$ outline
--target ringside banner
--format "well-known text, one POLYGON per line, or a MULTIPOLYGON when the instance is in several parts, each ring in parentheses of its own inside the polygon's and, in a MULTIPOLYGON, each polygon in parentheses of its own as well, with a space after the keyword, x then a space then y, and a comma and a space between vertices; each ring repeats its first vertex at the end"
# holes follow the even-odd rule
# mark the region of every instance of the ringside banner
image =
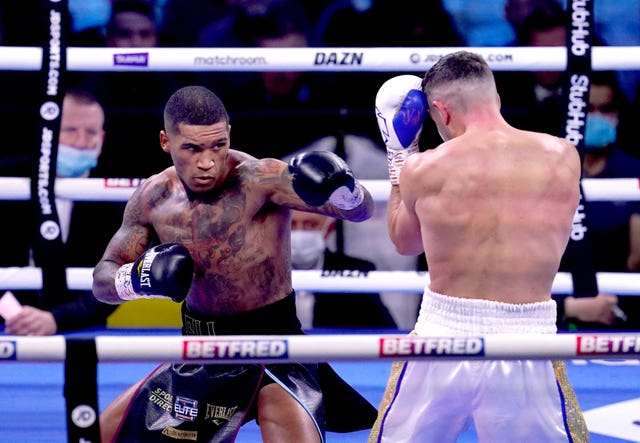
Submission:
POLYGON ((61 230, 55 202, 56 159, 57 155, 66 68, 66 36, 64 31, 68 26, 67 0, 41 0, 41 15, 44 28, 41 33, 43 53, 40 81, 40 95, 38 115, 40 121, 31 176, 31 202, 34 217, 36 221, 33 236, 33 250, 35 263, 43 268, 43 284, 40 303, 45 310, 53 304, 52 299, 67 289, 61 230))

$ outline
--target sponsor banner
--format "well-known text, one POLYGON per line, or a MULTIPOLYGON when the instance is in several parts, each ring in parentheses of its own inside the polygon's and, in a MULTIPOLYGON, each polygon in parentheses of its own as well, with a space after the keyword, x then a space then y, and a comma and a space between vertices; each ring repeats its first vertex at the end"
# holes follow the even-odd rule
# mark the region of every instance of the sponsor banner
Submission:
POLYGON ((420 337, 408 336, 410 337, 390 338, 381 338, 379 344, 379 356, 383 358, 391 357, 394 358, 416 356, 470 357, 481 357, 485 355, 485 343, 483 338, 479 337, 420 337))
POLYGON ((17 360, 17 355, 16 348, 17 346, 16 341, 10 340, 0 340, 0 360, 17 360))
MULTIPOLYGON (((581 161, 584 155, 584 139, 590 86, 592 33, 594 29, 593 4, 592 0, 570 0, 567 5, 568 16, 566 49, 567 53, 567 79, 564 86, 564 102, 566 106, 566 114, 564 134, 559 134, 573 143, 578 151, 581 161)), ((565 254, 568 258, 571 269, 574 296, 595 296, 599 293, 591 239, 588 230, 588 216, 582 203, 584 192, 580 183, 580 203, 575 214, 569 243, 565 254)), ((570 323, 569 328, 574 328, 570 323)))
POLYGON ((149 66, 149 52, 140 52, 138 53, 131 53, 119 54, 117 53, 113 55, 113 63, 114 67, 122 66, 125 67, 140 67, 145 68, 149 66))
POLYGON ((211 339, 201 340, 183 339, 183 359, 188 360, 253 360, 288 359, 289 351, 289 344, 287 340, 279 339, 251 339, 229 340, 211 339))
POLYGON ((137 178, 104 178, 104 188, 136 188, 146 179, 137 178))
POLYGON ((580 335, 576 337, 576 351, 577 355, 608 355, 613 356, 636 355, 640 355, 640 335, 580 335))
MULTIPOLYGON (((90 48, 74 47, 69 50, 70 66, 71 71, 93 71, 97 70, 112 71, 222 71, 245 72, 268 71, 357 72, 370 71, 385 72, 412 71, 423 73, 445 54, 469 48, 457 47, 376 47, 372 48, 358 47, 258 48, 150 48, 143 52, 125 52, 120 48, 90 48)), ((482 47, 473 49, 489 63, 492 69, 501 71, 562 70, 566 67, 567 60, 565 48, 508 47, 502 48, 482 47)))
POLYGON ((54 296, 67 291, 61 230, 55 203, 56 160, 57 156, 61 113, 66 74, 66 37, 68 10, 66 0, 41 0, 42 15, 46 18, 45 27, 42 31, 42 64, 40 72, 40 85, 39 128, 34 141, 34 160, 31 170, 31 205, 36 227, 33 237, 33 254, 36 264, 43 269, 43 289, 40 295, 40 307, 47 309, 55 303, 54 296))

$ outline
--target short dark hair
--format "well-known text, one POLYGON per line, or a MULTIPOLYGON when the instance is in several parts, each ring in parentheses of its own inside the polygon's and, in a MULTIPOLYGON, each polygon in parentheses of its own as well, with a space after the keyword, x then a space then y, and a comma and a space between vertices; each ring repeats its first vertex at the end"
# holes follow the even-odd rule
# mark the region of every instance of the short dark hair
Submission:
POLYGON ((106 26, 106 31, 108 35, 113 34, 116 28, 115 19, 118 14, 125 12, 130 12, 137 13, 146 17, 155 24, 156 20, 152 4, 148 1, 144 0, 117 0, 112 2, 112 7, 110 16, 106 26))
POLYGON ((493 80, 493 73, 484 59, 478 54, 467 51, 460 51, 448 54, 442 57, 426 72, 422 82, 422 87, 425 94, 429 98, 431 93, 435 88, 453 81, 464 80, 489 79, 493 80))
POLYGON ((561 27, 565 28, 569 21, 569 17, 561 5, 555 2, 548 2, 537 6, 530 15, 524 18, 514 28, 517 38, 517 43, 522 46, 529 46, 534 32, 543 31, 548 31, 552 29, 561 27))
POLYGON ((196 125, 211 125, 223 121, 228 123, 229 119, 225 106, 216 94, 202 86, 186 86, 174 92, 167 102, 164 109, 164 120, 165 130, 170 133, 177 133, 179 124, 196 125))
POLYGON ((70 98, 77 103, 85 105, 91 105, 96 104, 100 106, 101 105, 93 93, 87 90, 78 88, 68 88, 65 93, 65 98, 70 98))

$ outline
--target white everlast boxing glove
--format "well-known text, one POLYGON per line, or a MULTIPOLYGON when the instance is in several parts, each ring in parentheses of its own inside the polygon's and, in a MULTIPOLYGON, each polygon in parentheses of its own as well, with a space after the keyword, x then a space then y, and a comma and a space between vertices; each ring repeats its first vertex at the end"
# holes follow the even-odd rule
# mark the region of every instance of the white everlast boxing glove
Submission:
POLYGON ((377 121, 387 152, 390 180, 393 185, 399 184, 400 172, 407 158, 411 155, 419 151, 419 139, 423 124, 428 108, 425 96, 421 88, 422 78, 412 75, 400 75, 387 80, 380 88, 376 96, 375 107, 377 121))
POLYGON ((186 247, 177 243, 165 243, 151 248, 141 255, 135 262, 126 264, 120 267, 116 274, 115 281, 116 290, 120 298, 124 300, 131 300, 139 298, 169 298, 176 302, 180 302, 185 299, 189 291, 193 277, 194 265, 192 258, 186 247))

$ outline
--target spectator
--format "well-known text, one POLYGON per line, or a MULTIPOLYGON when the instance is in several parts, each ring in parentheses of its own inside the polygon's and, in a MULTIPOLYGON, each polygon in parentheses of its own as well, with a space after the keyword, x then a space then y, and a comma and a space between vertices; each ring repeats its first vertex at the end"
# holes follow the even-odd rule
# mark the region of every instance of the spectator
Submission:
POLYGON ((640 84, 638 87, 635 96, 631 101, 628 114, 622 116, 618 129, 618 137, 619 147, 623 150, 636 158, 640 158, 640 147, 637 138, 637 122, 640 121, 640 84))
MULTIPOLYGON (((640 159, 632 156, 617 147, 617 129, 627 107, 626 97, 618 84, 614 71, 592 73, 585 136, 585 152, 583 162, 583 178, 637 178, 640 170, 640 159)), ((587 201, 585 206, 596 271, 611 272, 640 272, 640 265, 634 257, 638 257, 640 253, 640 225, 636 222, 640 214, 640 203, 632 201, 587 201)), ((581 328, 603 328, 608 325, 618 329, 640 329, 640 304, 637 296, 617 296, 613 294, 600 294, 598 300, 587 301, 569 298, 565 301, 565 316, 571 318, 571 313, 577 304, 579 309, 575 323, 581 328), (606 299, 616 300, 627 317, 626 322, 622 319, 614 317, 612 313, 600 310, 606 299)), ((562 268, 568 265, 566 256, 562 268)))
MULTIPOLYGON (((383 0, 357 1, 334 0, 326 7, 317 24, 317 34, 328 47, 454 47, 463 45, 463 41, 451 17, 444 8, 441 1, 383 0)), ((349 131, 377 140, 379 136, 378 130, 370 115, 373 101, 371 95, 362 91, 375 91, 386 80, 395 74, 387 72, 342 72, 336 78, 336 96, 339 107, 350 110, 349 131)), ((423 131, 422 145, 427 147, 439 145, 440 140, 431 122, 426 122, 428 130, 423 131)))
MULTIPOLYGON (((423 2, 380 0, 358 2, 334 0, 326 7, 317 24, 317 33, 329 47, 424 46, 460 46, 463 42, 451 18, 440 1, 423 2)), ((354 167, 359 163, 354 157, 363 158, 363 165, 371 165, 362 177, 370 179, 388 179, 384 146, 370 140, 379 140, 379 132, 375 122, 371 117, 374 100, 371 94, 361 91, 376 91, 393 73, 355 72, 342 72, 336 79, 336 99, 338 106, 347 110, 345 120, 346 133, 357 135, 363 142, 351 147, 345 142, 345 154, 354 167)), ((344 228, 345 253, 366 258, 375 263, 378 270, 416 271, 419 266, 417 257, 399 255, 388 237, 386 219, 387 203, 377 203, 374 214, 366 224, 345 223, 344 228)), ((415 322, 421 294, 390 292, 380 294, 393 314, 400 329, 411 329, 415 322)), ((440 139, 432 121, 428 121, 422 134, 421 145, 428 148, 439 144, 440 139)))
MULTIPOLYGON (((565 80, 564 71, 538 71, 534 72, 504 72, 496 73, 497 82, 502 102, 502 108, 506 119, 515 126, 535 131, 556 135, 563 135, 563 87, 565 80)), ((508 6, 514 2, 508 3, 505 12, 513 25, 516 36, 515 44, 519 46, 565 46, 567 17, 563 7, 555 0, 550 0, 537 3, 528 15, 515 15, 508 6)))
POLYGON ((181 47, 195 47, 199 45, 199 35, 202 29, 210 23, 217 20, 223 19, 229 15, 231 6, 229 4, 235 2, 235 0, 167 0, 164 5, 163 20, 161 31, 166 40, 168 46, 181 47))
MULTIPOLYGON (((504 1, 482 2, 475 0, 442 0, 445 10, 451 15, 455 25, 461 34, 467 47, 503 46, 510 45, 514 39, 514 31, 504 16, 504 1)), ((529 0, 525 0, 520 3, 533 3, 529 0)), ((514 3, 510 0, 505 3, 514 3)))
POLYGON ((120 0, 113 4, 113 11, 107 24, 106 29, 106 45, 109 47, 118 47, 125 48, 138 47, 142 48, 147 47, 157 47, 159 44, 159 36, 155 21, 153 10, 149 2, 143 1, 120 0))
MULTIPOLYGON (((98 302, 89 291, 69 291, 64 294, 54 294, 41 298, 39 293, 28 291, 14 291, 20 302, 25 305, 21 312, 7 321, 5 331, 10 334, 25 335, 48 335, 91 326, 105 326, 108 315, 114 310, 114 306, 98 302)), ((102 152, 103 141, 105 137, 103 108, 87 91, 68 90, 63 101, 57 165, 58 177, 87 177, 102 152)), ((100 248, 107 245, 110 233, 119 226, 123 208, 122 204, 98 202, 74 202, 56 199, 64 244, 64 259, 68 266, 93 267, 100 258, 100 248)), ((0 221, 0 229, 6 233, 11 253, 2 257, 0 266, 17 266, 40 265, 33 262, 31 250, 31 234, 36 228, 32 222, 30 207, 27 202, 2 202, 4 216, 0 221)), ((30 167, 28 156, 3 158, 0 168, 2 175, 27 175, 30 167)))
MULTIPOLYGON (((638 24, 640 21, 640 0, 627 0, 622 2, 598 1, 594 3, 595 32, 607 45, 614 46, 640 46, 640 28, 638 24)), ((636 70, 621 70, 616 72, 617 79, 628 100, 633 100, 635 89, 640 83, 640 71, 636 70)))
MULTIPOLYGON (((330 117, 338 118, 332 86, 332 76, 325 73, 315 73, 296 71, 267 71, 260 72, 224 74, 204 74, 203 83, 213 84, 225 101, 232 104, 234 133, 234 143, 246 152, 259 157, 265 152, 279 158, 291 153, 327 134, 327 127, 335 126, 330 117), (282 136, 280 124, 283 120, 287 122, 286 138, 282 136)), ((200 41, 201 46, 215 47, 238 46, 266 48, 292 48, 314 46, 312 27, 304 9, 296 2, 289 0, 271 0, 266 2, 247 1, 234 8, 235 13, 227 19, 212 23, 203 30, 200 41)))
MULTIPOLYGON (((336 251, 357 257, 364 257, 373 263, 378 271, 415 271, 418 267, 416 257, 401 255, 397 252, 388 235, 386 218, 387 202, 376 202, 372 217, 366 223, 336 222, 336 251)), ((372 180, 388 179, 387 156, 376 142, 362 135, 338 132, 334 135, 328 135, 317 140, 291 155, 284 158, 286 162, 293 156, 303 151, 326 150, 336 153, 348 161, 355 174, 363 179, 372 180)), ((398 327, 408 331, 415 323, 421 298, 421 293, 410 293, 386 291, 379 294, 390 311, 398 327)))
MULTIPOLYGON (((171 72, 92 72, 76 84, 93 92, 104 107, 108 117, 106 127, 109 136, 105 148, 105 155, 101 157, 97 170, 101 176, 138 178, 147 176, 170 165, 170 160, 157 146, 158 135, 157 128, 162 126, 162 110, 165 102, 171 92, 177 89, 185 79, 171 72)), ((113 2, 111 16, 106 29, 105 46, 123 48, 143 48, 156 45, 160 40, 155 23, 154 10, 150 3, 143 0, 117 0, 113 2)))
MULTIPOLYGON (((321 214, 298 211, 292 211, 292 230, 291 234, 292 262, 293 269, 303 270, 318 269, 331 273, 349 270, 365 273, 376 270, 372 262, 329 250, 327 240, 335 228, 335 220, 321 214)), ((319 293, 311 294, 296 290, 296 297, 303 302, 301 308, 306 304, 312 304, 312 327, 359 328, 397 328, 395 321, 378 294, 366 293, 319 293)), ((308 327, 309 306, 299 317, 308 327)))

